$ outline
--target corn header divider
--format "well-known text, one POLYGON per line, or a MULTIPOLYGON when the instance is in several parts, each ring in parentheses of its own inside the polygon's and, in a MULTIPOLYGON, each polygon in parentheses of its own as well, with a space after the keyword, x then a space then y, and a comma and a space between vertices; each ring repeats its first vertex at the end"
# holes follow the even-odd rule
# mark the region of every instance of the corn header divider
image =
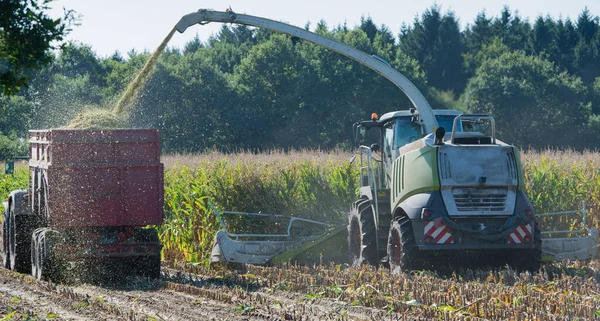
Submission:
MULTIPOLYGON (((279 264, 291 261, 300 261, 304 263, 323 263, 322 252, 318 250, 323 247, 324 243, 341 234, 346 230, 345 225, 335 225, 308 219, 278 214, 255 213, 218 210, 213 203, 209 202, 210 207, 220 223, 221 229, 215 234, 211 256, 211 263, 224 262, 248 264, 279 264), (263 233, 237 233, 232 230, 237 228, 244 223, 252 223, 258 222, 259 229, 267 232, 263 233), (269 231, 283 231, 280 233, 273 233, 269 231)), ((325 259, 330 260, 329 256, 325 259)))
POLYGON ((582 201, 582 209, 574 211, 564 211, 540 214, 535 215, 539 218, 567 216, 577 215, 581 215, 581 224, 579 230, 546 230, 540 233, 545 237, 542 240, 542 248, 545 261, 564 260, 580 260, 595 259, 598 254, 598 245, 599 233, 598 229, 594 227, 587 229, 586 220, 588 212, 586 208, 585 201, 582 201), (575 237, 555 237, 555 235, 565 235, 563 234, 572 235, 575 237))

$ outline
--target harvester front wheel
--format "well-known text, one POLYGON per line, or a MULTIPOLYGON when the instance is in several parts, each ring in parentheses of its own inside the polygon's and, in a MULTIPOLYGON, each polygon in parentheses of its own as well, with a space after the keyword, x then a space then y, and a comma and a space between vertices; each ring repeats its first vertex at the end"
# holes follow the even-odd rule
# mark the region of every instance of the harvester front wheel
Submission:
POLYGON ((350 262, 353 266, 359 266, 365 263, 376 265, 378 264, 376 241, 376 234, 374 218, 374 212, 369 200, 359 200, 352 204, 349 216, 348 235, 348 242, 350 262))
POLYGON ((390 270, 394 273, 398 273, 402 271, 413 269, 417 267, 416 258, 416 252, 417 250, 412 225, 410 221, 407 217, 401 217, 393 221, 389 232, 387 249, 388 259, 390 270))

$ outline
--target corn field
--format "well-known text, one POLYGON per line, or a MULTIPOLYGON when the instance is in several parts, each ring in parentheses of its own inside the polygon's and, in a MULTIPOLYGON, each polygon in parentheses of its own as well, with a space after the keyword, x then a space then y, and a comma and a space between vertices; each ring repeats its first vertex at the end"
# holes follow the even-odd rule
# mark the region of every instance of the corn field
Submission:
MULTIPOLYGON (((358 193, 358 168, 349 162, 352 154, 343 152, 306 151, 287 153, 275 151, 261 154, 243 153, 225 155, 218 153, 195 155, 178 155, 162 156, 165 167, 165 223, 158 229, 164 247, 163 256, 167 261, 208 264, 213 236, 220 226, 209 204, 210 199, 218 209, 247 212, 275 213, 331 222, 345 222, 347 209, 358 193)), ((598 226, 600 218, 600 154, 596 152, 550 151, 535 151, 522 154, 527 191, 536 211, 541 213, 580 209, 582 200, 586 203, 588 214, 587 227, 598 226)), ((5 200, 10 191, 27 186, 27 169, 24 163, 17 166, 14 176, 1 174, 0 179, 0 196, 5 200)), ((555 229, 578 229, 580 221, 562 218, 542 221, 542 227, 551 226, 555 229)))

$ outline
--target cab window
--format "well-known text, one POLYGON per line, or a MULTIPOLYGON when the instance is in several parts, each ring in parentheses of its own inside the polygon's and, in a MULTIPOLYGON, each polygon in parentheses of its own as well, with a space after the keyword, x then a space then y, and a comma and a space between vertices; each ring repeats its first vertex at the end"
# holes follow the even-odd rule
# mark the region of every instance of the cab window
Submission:
MULTIPOLYGON (((453 123, 456 116, 448 115, 437 115, 436 118, 437 121, 439 126, 444 128, 446 132, 447 133, 451 133, 453 129, 453 123)), ((462 122, 457 123, 457 132, 461 132, 463 131, 462 122)))
POLYGON ((413 117, 407 116, 409 117, 397 117, 395 125, 395 136, 394 147, 395 149, 419 139, 422 137, 421 126, 412 122, 411 119, 413 117))

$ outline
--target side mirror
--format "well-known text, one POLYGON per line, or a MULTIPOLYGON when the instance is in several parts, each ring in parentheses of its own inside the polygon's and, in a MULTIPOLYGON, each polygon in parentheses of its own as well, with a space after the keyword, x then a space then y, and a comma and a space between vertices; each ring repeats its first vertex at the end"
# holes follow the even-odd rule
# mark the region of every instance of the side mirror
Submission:
POLYGON ((443 127, 439 127, 436 129, 435 136, 435 145, 444 145, 444 144, 445 128, 443 127))

